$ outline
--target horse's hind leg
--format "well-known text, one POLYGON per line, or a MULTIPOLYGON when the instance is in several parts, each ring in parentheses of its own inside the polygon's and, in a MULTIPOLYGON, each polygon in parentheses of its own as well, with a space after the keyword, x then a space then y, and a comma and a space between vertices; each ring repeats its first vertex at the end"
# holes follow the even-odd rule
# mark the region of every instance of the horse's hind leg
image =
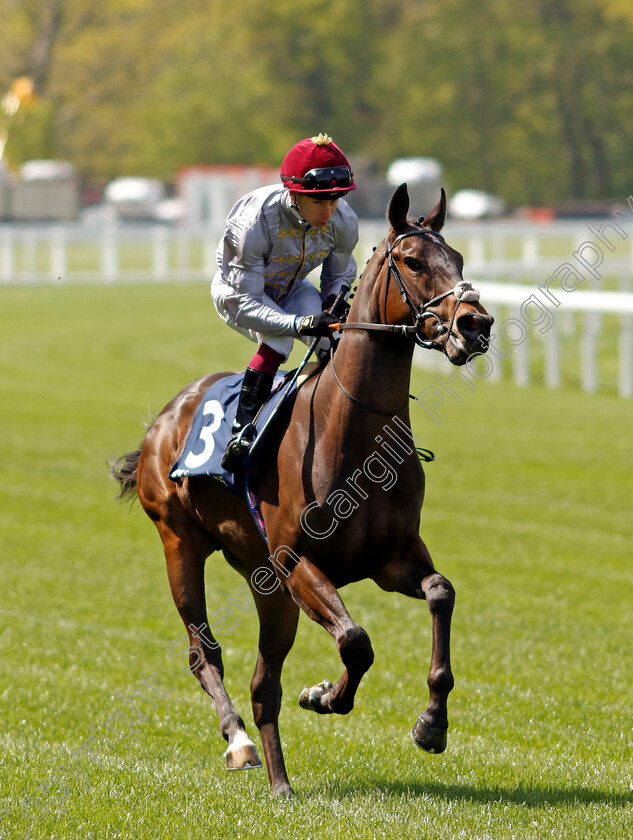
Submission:
POLYGON ((295 603, 278 589, 272 593, 264 595, 253 592, 259 618, 260 628, 257 662, 251 684, 251 691, 254 720, 259 730, 272 791, 277 794, 292 795, 292 790, 287 776, 278 729, 278 721, 282 698, 281 673, 284 661, 292 646, 295 638, 299 614, 299 609, 295 603))
POLYGON ((209 630, 206 608, 204 584, 204 564, 209 551, 209 537, 189 521, 183 532, 187 536, 180 536, 163 522, 156 523, 164 546, 169 581, 173 598, 186 628, 189 638, 189 668, 197 677, 202 687, 211 697, 220 719, 220 730, 228 745, 226 754, 227 769, 244 769, 261 766, 254 744, 247 736, 243 720, 234 708, 223 683, 223 666, 220 646, 209 630))
POLYGON ((328 578, 313 564, 303 556, 286 580, 286 585, 293 599, 308 616, 323 626, 334 637, 345 671, 334 687, 327 680, 302 692, 299 701, 302 707, 323 714, 333 713, 346 714, 352 710, 356 691, 363 676, 372 665, 374 656, 369 636, 349 615, 336 589, 328 578))

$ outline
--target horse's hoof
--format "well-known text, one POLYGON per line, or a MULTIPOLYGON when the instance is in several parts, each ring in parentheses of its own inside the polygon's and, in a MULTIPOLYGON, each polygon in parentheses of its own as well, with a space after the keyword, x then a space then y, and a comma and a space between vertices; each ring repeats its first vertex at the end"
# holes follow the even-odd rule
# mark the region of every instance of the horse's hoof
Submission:
POLYGON ((418 718, 411 732, 411 735, 415 743, 424 750, 431 753, 441 753, 446 749, 447 741, 447 728, 439 728, 428 723, 421 714, 418 718))
POLYGON ((294 797, 294 792, 289 784, 285 783, 277 787, 272 787, 271 790, 272 795, 285 798, 290 799, 294 797))
POLYGON ((309 688, 305 687, 300 694, 299 699, 299 705, 305 709, 314 711, 320 714, 330 714, 332 711, 327 702, 330 690, 334 687, 329 680, 325 679, 316 685, 309 688))
POLYGON ((261 767, 262 763, 258 755, 254 744, 244 732, 238 732, 225 752, 227 770, 234 770, 251 769, 261 767))

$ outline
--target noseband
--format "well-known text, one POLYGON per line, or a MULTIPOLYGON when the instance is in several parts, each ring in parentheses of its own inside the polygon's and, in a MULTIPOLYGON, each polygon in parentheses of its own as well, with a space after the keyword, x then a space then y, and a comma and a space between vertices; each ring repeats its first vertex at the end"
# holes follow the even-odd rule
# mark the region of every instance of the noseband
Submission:
POLYGON ((445 346, 449 339, 455 322, 457 311, 461 302, 477 302, 480 297, 478 290, 467 281, 461 280, 455 286, 425 302, 418 295, 403 276, 393 257, 394 248, 404 239, 413 236, 424 236, 437 237, 444 243, 443 237, 435 231, 419 230, 400 234, 390 247, 388 236, 385 241, 385 247, 387 263, 387 275, 383 299, 383 314, 384 322, 379 324, 363 323, 342 323, 339 329, 360 329, 392 332, 412 337, 418 346, 429 349, 437 348, 437 339, 447 333, 445 346), (396 324, 388 324, 386 310, 390 279, 393 276, 403 301, 407 303, 414 316, 414 325, 396 324), (450 324, 447 328, 436 313, 429 310, 451 294, 456 297, 457 303, 453 311, 450 324), (433 339, 425 339, 423 331, 425 320, 433 317, 436 321, 436 332, 433 339))

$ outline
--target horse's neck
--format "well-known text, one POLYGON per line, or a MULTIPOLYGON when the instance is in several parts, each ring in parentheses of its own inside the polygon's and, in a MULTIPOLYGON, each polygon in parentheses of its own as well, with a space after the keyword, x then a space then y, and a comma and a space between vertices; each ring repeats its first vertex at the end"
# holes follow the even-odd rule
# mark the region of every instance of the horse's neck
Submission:
MULTIPOLYGON (((394 412, 408 405, 408 400, 412 353, 412 345, 403 346, 403 339, 398 336, 364 332, 354 330, 347 333, 341 341, 334 358, 336 373, 344 388, 356 399, 364 405, 376 409, 376 414, 394 412)), ((342 393, 342 389, 337 385, 338 390, 342 393)))
MULTIPOLYGON (((355 425, 375 425, 385 422, 385 416, 379 412, 394 412, 402 409, 408 405, 409 386, 413 349, 413 343, 398 334, 353 329, 344 331, 334 358, 336 373, 345 390, 365 407, 358 406, 344 394, 340 386, 334 381, 332 388, 331 398, 339 404, 344 417, 355 425)), ((385 275, 378 270, 373 278, 363 277, 349 313, 348 322, 379 323, 384 305, 383 299, 385 275)))

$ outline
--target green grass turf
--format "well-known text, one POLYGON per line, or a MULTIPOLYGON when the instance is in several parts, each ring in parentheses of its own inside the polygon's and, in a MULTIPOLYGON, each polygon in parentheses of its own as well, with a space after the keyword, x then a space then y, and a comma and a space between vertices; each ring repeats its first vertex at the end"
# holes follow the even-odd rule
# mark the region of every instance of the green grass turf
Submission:
MULTIPOLYGON (((449 750, 437 757, 416 749, 408 732, 426 702, 431 620, 424 604, 382 592, 367 582, 348 587, 341 593, 351 613, 371 635, 377 659, 359 689, 356 709, 347 717, 317 717, 299 709, 296 699, 302 686, 341 673, 335 647, 327 633, 304 617, 285 669, 281 732, 296 799, 282 802, 270 797, 265 770, 228 774, 223 768, 223 743, 209 698, 168 654, 169 643, 183 630, 169 593, 158 536, 140 508, 117 504, 104 461, 138 445, 149 410, 157 411, 182 385, 206 371, 244 367, 251 347, 217 320, 204 285, 4 288, 0 290, 1 534, 0 657, 0 838, 95 838, 205 838, 434 838, 625 838, 633 836, 631 651, 633 647, 632 404, 612 396, 483 382, 459 404, 446 396, 438 425, 419 405, 413 408, 413 429, 438 456, 429 467, 422 531, 439 568, 458 590, 453 633, 454 691, 450 698, 449 750), (96 742, 97 765, 85 758, 85 782, 66 774, 67 792, 49 781, 64 810, 43 799, 40 786, 66 766, 77 769, 72 755, 123 706, 116 692, 128 695, 142 687, 140 673, 152 674, 166 694, 111 752, 96 742)), ((257 629, 254 614, 235 608, 240 624, 224 643, 227 687, 255 742, 248 688, 255 659, 257 629)), ((240 596, 240 579, 217 554, 207 565, 207 594, 210 611, 240 596)), ((429 384, 430 374, 414 371, 413 393, 429 384)))

